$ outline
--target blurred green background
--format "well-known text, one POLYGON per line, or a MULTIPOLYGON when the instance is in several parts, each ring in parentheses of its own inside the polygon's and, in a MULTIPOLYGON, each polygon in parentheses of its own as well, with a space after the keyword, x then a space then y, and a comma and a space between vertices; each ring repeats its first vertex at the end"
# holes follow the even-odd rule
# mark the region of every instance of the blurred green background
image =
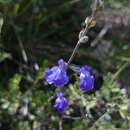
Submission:
POLYGON ((89 42, 81 46, 73 61, 74 64, 81 66, 86 64, 92 67, 93 72, 95 76, 95 89, 91 92, 87 94, 80 93, 77 77, 75 77, 69 69, 69 73, 71 78, 70 84, 63 88, 66 97, 69 101, 69 107, 65 112, 62 118, 55 110, 53 106, 55 98, 55 92, 56 90, 54 86, 48 86, 43 79, 43 73, 46 68, 55 64, 58 59, 62 58, 66 61, 68 60, 78 39, 78 35, 80 31, 84 26, 84 21, 86 17, 91 15, 91 8, 92 0, 0 0, 0 130, 90 130, 130 130, 130 60, 130 0, 103 0, 103 9, 96 13, 95 18, 97 23, 95 27, 89 30, 88 34, 89 38, 89 42))

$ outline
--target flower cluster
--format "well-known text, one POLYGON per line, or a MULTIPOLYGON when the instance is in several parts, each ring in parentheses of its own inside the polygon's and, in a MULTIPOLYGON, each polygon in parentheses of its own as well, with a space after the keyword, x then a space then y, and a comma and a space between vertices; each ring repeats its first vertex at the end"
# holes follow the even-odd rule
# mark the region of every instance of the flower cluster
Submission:
MULTIPOLYGON (((58 66, 55 66, 46 70, 44 74, 44 77, 45 79, 50 85, 53 84, 57 87, 61 88, 62 87, 66 85, 69 81, 69 79, 66 72, 66 68, 65 63, 63 59, 60 59, 58 62, 58 66)), ((94 77, 91 73, 91 71, 89 67, 85 65, 86 66, 81 67, 79 73, 80 84, 79 82, 80 90, 83 92, 87 92, 93 89, 94 87, 94 77)), ((61 93, 57 93, 57 96, 54 106, 57 110, 58 112, 63 113, 65 109, 66 109, 68 105, 68 101, 67 100, 64 96, 63 93, 59 92, 61 93)))

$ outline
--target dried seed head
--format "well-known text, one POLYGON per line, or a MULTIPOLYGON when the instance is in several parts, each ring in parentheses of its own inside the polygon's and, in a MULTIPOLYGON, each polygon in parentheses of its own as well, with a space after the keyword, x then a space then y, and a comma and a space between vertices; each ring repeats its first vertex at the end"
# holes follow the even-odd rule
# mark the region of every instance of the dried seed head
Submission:
POLYGON ((89 17, 86 17, 85 22, 86 27, 91 28, 95 26, 96 25, 96 21, 89 17))

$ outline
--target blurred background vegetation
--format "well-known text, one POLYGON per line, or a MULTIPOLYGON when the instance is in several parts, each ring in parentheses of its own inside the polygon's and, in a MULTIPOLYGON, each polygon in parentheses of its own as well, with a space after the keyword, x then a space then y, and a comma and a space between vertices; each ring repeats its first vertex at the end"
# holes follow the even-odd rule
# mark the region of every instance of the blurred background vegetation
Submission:
POLYGON ((104 8, 96 14, 95 18, 97 23, 95 27, 89 30, 89 42, 81 46, 73 62, 75 64, 80 66, 86 64, 92 67, 95 78, 95 88, 92 93, 84 94, 80 92, 77 81, 74 75, 72 75, 70 70, 71 79, 70 84, 65 87, 64 90, 65 95, 69 100, 69 106, 62 118, 55 110, 53 106, 55 98, 55 87, 46 85, 43 79, 43 73, 46 68, 55 64, 59 58, 63 58, 67 61, 72 52, 75 45, 78 39, 78 33, 84 25, 84 19, 91 14, 91 6, 92 0, 0 0, 0 130, 90 130, 130 130, 130 51, 130 0, 104 0, 103 4, 104 8))

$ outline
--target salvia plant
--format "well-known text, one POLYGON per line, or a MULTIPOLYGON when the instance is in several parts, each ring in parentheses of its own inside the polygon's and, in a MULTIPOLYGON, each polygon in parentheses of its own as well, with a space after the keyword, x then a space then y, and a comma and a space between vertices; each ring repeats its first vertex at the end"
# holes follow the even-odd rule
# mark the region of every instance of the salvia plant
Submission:
MULTIPOLYGON (((51 68, 48 68, 44 73, 44 78, 47 82, 49 85, 53 85, 52 84, 60 90, 58 91, 61 91, 61 88, 65 86, 65 85, 69 83, 69 77, 67 73, 67 70, 71 64, 72 61, 75 55, 78 50, 79 46, 84 43, 87 43, 88 41, 88 35, 87 37, 88 30, 96 25, 96 23, 94 19, 94 15, 97 10, 99 9, 99 4, 101 7, 101 2, 103 1, 98 1, 96 0, 93 5, 92 9, 92 13, 91 16, 86 18, 84 24, 85 22, 85 27, 80 31, 79 35, 79 39, 72 53, 72 54, 69 59, 68 62, 65 62, 64 59, 59 59, 58 61, 58 65, 51 68)), ((92 73, 91 68, 87 65, 83 65, 85 66, 80 67, 79 71, 77 72, 79 76, 79 84, 80 90, 84 93, 88 92, 94 88, 94 75, 92 73)), ((58 111, 58 112, 63 113, 66 108, 68 107, 69 101, 65 98, 63 93, 62 92, 58 92, 57 95, 57 97, 54 106, 58 111)))
MULTIPOLYGON (((2 39, 2 45, 0 45, 0 49, 4 47, 4 49, 0 50, 0 63, 2 63, 0 74, 1 79, 0 86, 0 130, 130 130, 130 92, 129 87, 130 81, 129 74, 129 66, 130 60, 129 55, 130 45, 127 40, 129 39, 128 34, 128 29, 122 33, 123 30, 119 31, 121 34, 113 34, 116 30, 115 25, 121 25, 124 29, 124 25, 129 25, 129 18, 121 14, 119 16, 117 11, 113 12, 113 8, 126 8, 122 5, 128 5, 129 1, 114 0, 104 1, 104 4, 102 0, 87 0, 82 1, 76 0, 67 0, 63 1, 59 0, 50 1, 42 0, 29 0, 27 1, 17 0, 16 4, 13 0, 0 0, 0 3, 4 4, 2 16, 0 16, 0 31, 2 39), (24 47, 25 40, 29 39, 28 43, 31 43, 40 39, 43 38, 45 42, 50 43, 55 41, 53 50, 57 49, 57 40, 59 43, 59 37, 54 36, 59 33, 59 27, 61 27, 59 17, 62 19, 65 24, 65 29, 60 30, 60 35, 68 34, 71 28, 76 28, 78 21, 77 16, 72 17, 70 11, 77 8, 72 8, 72 4, 79 2, 79 5, 85 5, 85 12, 83 15, 89 10, 89 2, 92 2, 91 10, 91 15, 85 18, 83 27, 79 33, 77 43, 72 53, 67 60, 61 56, 55 63, 53 66, 48 67, 48 60, 43 59, 43 54, 37 57, 38 63, 32 63, 28 53, 26 55, 26 48, 28 45, 24 47), (87 49, 89 50, 85 56, 89 58, 87 62, 83 59, 75 59, 76 52, 79 52, 82 57, 87 49), (11 43, 15 42, 20 44, 14 49, 6 46, 8 42, 11 43), (91 48, 87 48, 80 50, 79 47, 84 44, 88 44, 87 47, 91 44, 91 48), (61 18, 66 11, 71 19, 61 18), (15 49, 18 50, 22 57, 17 57, 16 54, 15 49), (74 60, 77 61, 84 62, 84 64, 74 64, 74 60), (49 29, 42 25, 44 22, 49 25, 49 29), (73 25, 69 28, 66 28, 68 22, 73 25), (105 4, 106 9, 102 11, 102 8, 105 4), (51 31, 52 25, 57 26, 51 31), (41 37, 41 30, 45 31, 41 37), (52 37, 52 39, 48 39, 48 35, 52 37), (53 31, 58 32, 51 35, 53 31), (102 12, 95 15, 98 11, 102 12), (107 10, 110 6, 111 4, 111 9, 107 10), (27 24, 30 27, 27 29, 27 24), (112 32, 112 37, 109 36, 112 32), (123 40, 125 36, 127 39, 123 40), (15 69, 14 64, 17 65, 15 69)), ((49 57, 50 53, 45 52, 44 57, 49 57)), ((56 57, 52 55, 51 59, 56 57)), ((51 48, 48 47, 47 49, 52 49, 52 45, 51 48)), ((81 19, 82 15, 78 17, 81 19)))

